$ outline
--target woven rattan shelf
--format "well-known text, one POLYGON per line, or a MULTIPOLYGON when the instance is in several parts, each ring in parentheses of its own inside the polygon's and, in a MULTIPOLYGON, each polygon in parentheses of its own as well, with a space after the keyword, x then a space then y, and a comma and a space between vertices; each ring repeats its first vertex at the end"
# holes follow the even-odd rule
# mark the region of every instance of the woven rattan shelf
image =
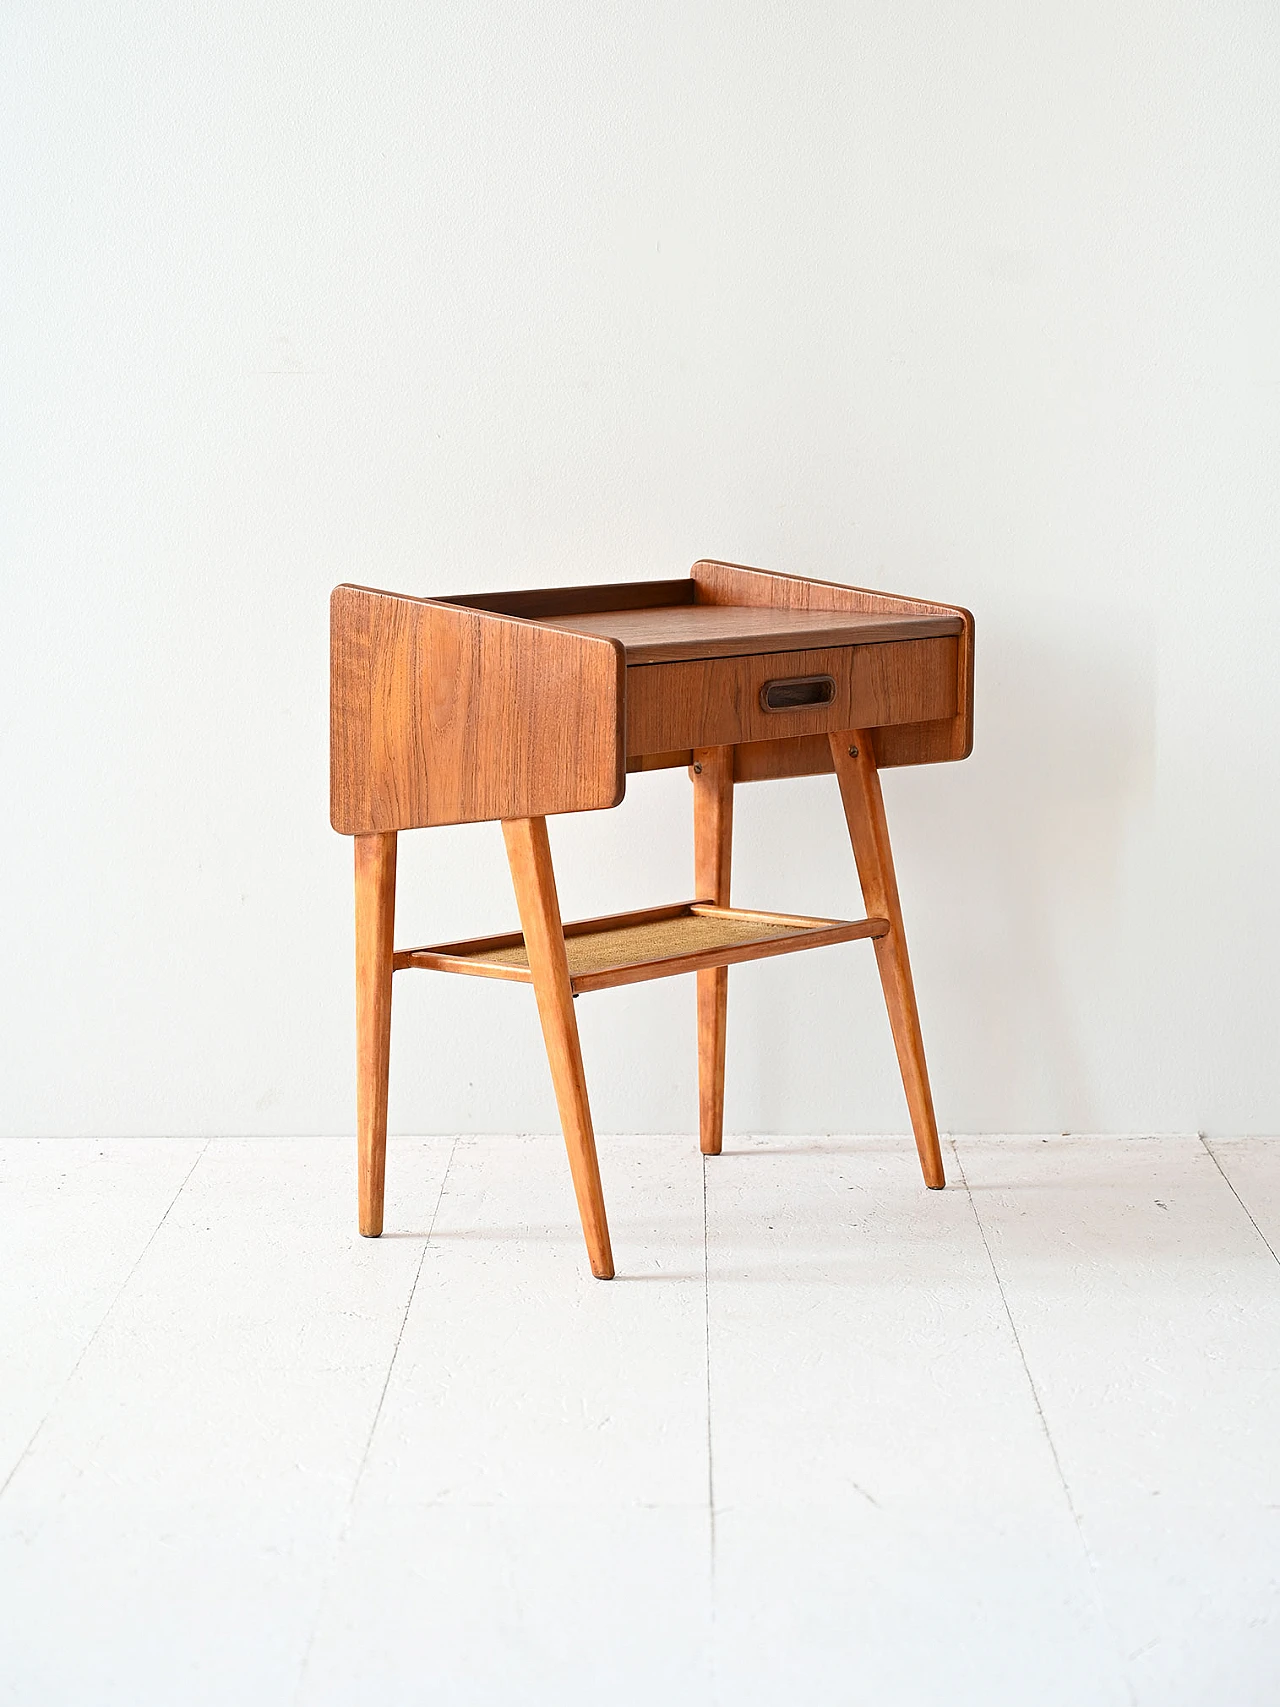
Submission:
MULTIPOLYGON (((886 934, 889 922, 876 918, 851 921, 795 916, 690 902, 565 924, 564 937, 571 988, 574 994, 886 934)), ((529 983, 533 982, 523 935, 516 933, 400 951, 394 957, 395 969, 425 969, 529 983)))

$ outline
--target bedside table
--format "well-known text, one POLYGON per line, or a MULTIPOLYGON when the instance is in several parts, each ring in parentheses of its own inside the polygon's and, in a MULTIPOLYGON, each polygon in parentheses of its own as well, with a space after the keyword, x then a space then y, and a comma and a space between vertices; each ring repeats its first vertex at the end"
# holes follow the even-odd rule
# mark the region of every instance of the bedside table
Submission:
POLYGON ((728 967, 734 963, 865 938, 873 942, 925 1184, 941 1189, 944 1175, 878 774, 881 767, 964 759, 972 747, 973 618, 962 608, 704 560, 684 579, 424 599, 345 585, 331 601, 331 817, 334 829, 355 839, 359 1227, 369 1237, 382 1232, 391 997, 394 972, 417 969, 530 983, 537 1003, 592 1273, 606 1279, 615 1272, 572 1000, 587 991, 687 972, 696 973, 701 1150, 716 1155, 722 1143, 728 967), (694 898, 671 905, 563 924, 545 827, 548 815, 618 806, 629 773, 687 765, 693 783, 694 898), (762 912, 729 904, 734 784, 834 771, 840 790, 868 916, 850 921, 762 912), (397 950, 393 938, 397 834, 403 830, 486 820, 501 820, 522 932, 397 950))

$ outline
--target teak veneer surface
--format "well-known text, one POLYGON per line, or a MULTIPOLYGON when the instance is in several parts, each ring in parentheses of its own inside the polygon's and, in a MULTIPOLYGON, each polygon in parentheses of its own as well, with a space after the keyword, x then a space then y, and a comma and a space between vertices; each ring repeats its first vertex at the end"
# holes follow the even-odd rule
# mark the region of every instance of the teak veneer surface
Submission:
POLYGON ((665 607, 574 612, 553 618, 537 618, 542 626, 617 640, 624 646, 628 667, 684 659, 737 656, 960 634, 961 618, 947 613, 935 614, 796 610, 766 606, 686 604, 665 607))
POLYGON ((817 655, 842 646, 885 676, 868 702, 860 689, 843 713, 849 724, 881 726, 880 767, 964 758, 972 746, 973 620, 961 607, 711 561, 699 561, 686 579, 425 598, 348 585, 335 590, 332 605, 331 732, 331 822, 344 835, 383 833, 418 827, 601 809, 621 802, 627 771, 687 763, 694 746, 734 744, 734 781, 830 771, 831 759, 822 736, 835 726, 831 716, 762 720, 744 703, 745 683, 710 676, 697 690, 659 671, 734 665, 781 674, 813 673, 817 655), (678 686, 686 706, 729 689, 742 714, 704 726, 661 713, 659 702, 678 686), (787 656, 807 651, 811 658, 789 670, 787 656))
POLYGON ((331 822, 340 833, 356 834, 605 808, 619 804, 625 788, 623 657, 619 643, 501 615, 346 585, 335 588, 331 603, 331 822))
POLYGON ((848 728, 917 723, 953 715, 956 707, 957 638, 953 635, 849 647, 815 648, 627 667, 627 755, 662 754, 709 745, 735 746, 848 728), (764 709, 759 696, 767 681, 829 675, 834 687, 831 701, 773 711, 764 709))
POLYGON ((569 587, 509 590, 501 592, 442 596, 434 602, 504 614, 537 621, 560 617, 570 612, 600 612, 694 603, 697 588, 691 576, 675 579, 613 583, 598 583, 569 587))
MULTIPOLYGON (((710 560, 701 560, 691 569, 698 604, 766 606, 776 614, 779 610, 872 613, 887 615, 948 615, 959 620, 955 709, 952 715, 886 729, 877 744, 878 767, 952 761, 967 757, 973 745, 973 690, 974 618, 966 609, 921 599, 710 560)), ((831 757, 818 742, 770 741, 771 752, 740 748, 735 763, 735 781, 832 770, 831 757)))

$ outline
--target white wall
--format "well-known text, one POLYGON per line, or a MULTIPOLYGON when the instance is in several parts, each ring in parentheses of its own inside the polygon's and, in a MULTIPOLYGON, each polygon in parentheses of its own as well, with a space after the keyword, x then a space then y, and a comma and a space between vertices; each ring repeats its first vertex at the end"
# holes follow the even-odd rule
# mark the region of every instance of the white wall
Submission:
MULTIPOLYGON (((1280 1130, 1276 1052, 1280 363, 1280 16, 1274 4, 682 4, 123 6, 40 2, 4 7, 4 695, 3 1130, 18 1133, 339 1132, 352 1124, 350 845, 327 827, 327 591, 343 578, 417 593, 680 574, 701 554, 955 600, 978 615, 978 746, 969 762, 885 778, 941 1123, 956 1130, 1280 1130)), ((729 1123, 740 1130, 901 1130, 906 1121, 869 952, 858 945, 733 973, 729 1123)), ((392 1119, 398 1130, 553 1129, 555 1116, 526 991, 424 976, 398 980, 392 1119)), ((599 996, 578 1005, 600 1129, 691 1129, 695 1112, 689 980, 599 996)), ((684 896, 691 884, 686 777, 634 778, 620 811, 553 824, 567 916, 684 896)), ((833 783, 816 779, 740 791, 736 899, 837 912, 857 906, 833 783)), ((402 839, 400 939, 421 941, 515 922, 497 827, 484 825, 402 839)))

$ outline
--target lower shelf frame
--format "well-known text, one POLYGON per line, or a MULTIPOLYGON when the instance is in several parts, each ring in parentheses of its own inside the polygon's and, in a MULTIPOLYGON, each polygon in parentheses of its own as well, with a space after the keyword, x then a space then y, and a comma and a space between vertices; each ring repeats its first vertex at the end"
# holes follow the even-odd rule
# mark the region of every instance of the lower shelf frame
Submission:
MULTIPOLYGON (((563 926, 573 995, 852 941, 885 936, 891 927, 887 919, 838 920, 723 906, 700 900, 673 904, 567 923, 563 926)), ((393 970, 428 970, 533 984, 521 931, 394 952, 393 970)))

